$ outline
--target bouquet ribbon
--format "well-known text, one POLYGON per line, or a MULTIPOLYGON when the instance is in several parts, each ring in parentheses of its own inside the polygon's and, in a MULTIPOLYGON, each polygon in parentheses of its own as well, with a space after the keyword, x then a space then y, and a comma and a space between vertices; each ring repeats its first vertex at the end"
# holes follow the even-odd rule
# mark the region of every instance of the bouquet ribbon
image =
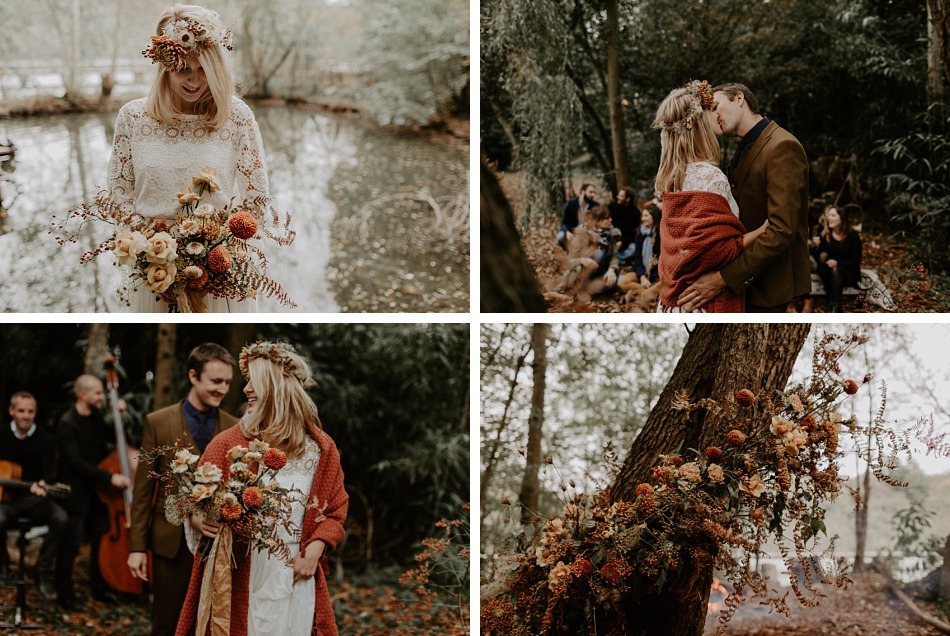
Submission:
POLYGON ((230 629, 232 579, 232 534, 230 525, 223 524, 213 542, 203 574, 197 620, 197 634, 206 634, 209 622, 211 623, 211 636, 228 636, 230 629))

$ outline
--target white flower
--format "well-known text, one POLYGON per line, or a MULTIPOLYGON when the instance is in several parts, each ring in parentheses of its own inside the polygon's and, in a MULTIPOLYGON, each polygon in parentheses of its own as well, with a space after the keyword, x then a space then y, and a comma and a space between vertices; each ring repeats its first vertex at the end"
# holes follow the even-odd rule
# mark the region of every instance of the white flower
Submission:
POLYGON ((177 242, 171 235, 166 232, 158 232, 148 239, 145 251, 148 261, 154 263, 164 263, 174 261, 177 255, 177 242))
POLYGON ((173 262, 168 263, 153 263, 147 268, 146 275, 149 289, 156 292, 161 293, 165 291, 174 283, 177 272, 177 267, 173 262))
POLYGON ((190 216, 184 218, 178 226, 182 235, 187 236, 191 236, 197 233, 201 230, 201 225, 197 218, 190 216))
POLYGON ((243 458, 245 462, 249 463, 260 462, 262 458, 263 454, 260 452, 253 451, 249 451, 243 458))
POLYGON ((770 426, 770 431, 777 436, 782 436, 793 428, 793 423, 785 419, 778 416, 773 416, 771 425, 770 426))
POLYGON ((202 483, 216 483, 221 479, 223 474, 221 469, 215 465, 209 462, 204 462, 195 472, 195 481, 202 483))
POLYGON ((191 465, 198 461, 199 456, 191 453, 188 449, 181 449, 176 452, 172 467, 174 473, 183 473, 187 471, 191 465))
POLYGON ((198 206, 194 212, 197 216, 201 216, 205 217, 213 215, 215 211, 214 207, 211 204, 205 203, 198 206))
POLYGON ((189 255, 201 257, 206 251, 205 245, 200 242, 196 241, 192 241, 186 245, 185 250, 189 255))
POLYGON ((249 451, 261 453, 266 452, 271 446, 265 441, 257 439, 249 441, 248 449, 249 451))
POLYGON ((232 492, 228 492, 221 496, 222 505, 226 506, 230 506, 237 505, 239 501, 236 495, 232 492))
POLYGON ((217 484, 197 484, 193 487, 191 495, 194 499, 199 501, 211 497, 217 489, 217 484))
POLYGON ((114 246, 113 251, 116 255, 120 265, 129 265, 134 264, 138 255, 145 251, 146 247, 146 238, 141 232, 128 230, 122 230, 116 234, 114 241, 114 246))
POLYGON ((238 445, 233 447, 227 452, 227 456, 230 461, 234 462, 242 457, 247 453, 248 449, 242 446, 238 445))
POLYGON ((245 463, 242 461, 235 461, 230 468, 230 473, 235 476, 240 477, 245 477, 251 473, 250 469, 247 463, 245 463))

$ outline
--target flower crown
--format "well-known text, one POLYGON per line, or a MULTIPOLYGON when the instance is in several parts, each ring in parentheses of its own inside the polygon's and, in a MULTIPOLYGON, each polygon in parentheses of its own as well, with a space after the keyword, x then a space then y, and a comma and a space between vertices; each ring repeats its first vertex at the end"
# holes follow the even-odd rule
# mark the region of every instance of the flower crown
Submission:
POLYGON ((299 368, 289 354, 296 353, 291 345, 281 342, 275 343, 260 341, 256 342, 243 348, 239 357, 239 367, 244 378, 249 380, 249 361, 254 358, 261 358, 283 368, 282 376, 289 378, 293 376, 301 382, 306 388, 314 383, 308 379, 306 371, 299 368))
POLYGON ((712 110, 714 105, 713 90, 706 80, 701 81, 693 80, 683 86, 691 97, 684 117, 671 123, 664 123, 662 128, 666 131, 678 134, 684 130, 692 130, 693 122, 703 115, 703 111, 712 110))
POLYGON ((184 18, 176 20, 169 20, 162 29, 162 35, 152 35, 150 47, 142 51, 143 56, 152 59, 153 63, 160 62, 170 71, 183 71, 186 67, 185 58, 202 48, 216 44, 230 51, 234 50, 231 41, 231 30, 214 24, 219 21, 217 14, 210 11, 203 21, 192 18, 184 18))

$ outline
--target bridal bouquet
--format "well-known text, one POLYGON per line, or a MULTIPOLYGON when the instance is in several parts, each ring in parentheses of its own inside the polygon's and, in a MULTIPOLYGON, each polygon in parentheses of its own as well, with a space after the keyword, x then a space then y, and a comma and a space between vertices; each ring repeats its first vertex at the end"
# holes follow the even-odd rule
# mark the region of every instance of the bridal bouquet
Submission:
MULTIPOLYGON (((128 293, 142 285, 184 313, 206 312, 205 295, 241 300, 263 293, 290 307, 296 306, 279 284, 266 275, 267 260, 260 248, 248 241, 265 236, 285 246, 293 240, 294 233, 287 229, 290 219, 285 222, 285 236, 277 236, 259 226, 258 219, 245 209, 237 209, 231 204, 220 209, 202 201, 203 197, 220 189, 214 168, 205 168, 193 177, 191 186, 184 185, 177 195, 177 217, 173 220, 146 218, 124 209, 109 191, 100 190, 93 205, 71 210, 65 219, 52 222, 60 244, 77 241, 79 231, 69 234, 66 226, 73 221, 102 221, 115 226, 112 237, 80 257, 82 265, 109 251, 116 256, 118 265, 130 266, 131 287, 119 291, 128 304, 128 293)), ((266 209, 266 200, 257 200, 247 205, 266 209)))
MULTIPOLYGON (((247 447, 233 446, 226 455, 230 462, 227 480, 220 467, 210 462, 197 465, 199 457, 186 449, 177 449, 167 473, 151 475, 165 483, 166 490, 165 515, 168 521, 177 525, 184 523, 191 514, 197 513, 222 524, 221 535, 232 533, 244 539, 259 551, 265 551, 279 558, 287 564, 292 566, 292 558, 287 544, 278 533, 278 528, 284 528, 293 541, 299 541, 300 530, 290 522, 290 509, 293 503, 303 499, 302 493, 277 486, 276 476, 287 460, 285 453, 260 440, 252 440, 247 447)), ((214 548, 214 543, 205 542, 201 549, 206 558, 214 548)), ((152 453, 161 454, 174 449, 156 448, 152 453)))

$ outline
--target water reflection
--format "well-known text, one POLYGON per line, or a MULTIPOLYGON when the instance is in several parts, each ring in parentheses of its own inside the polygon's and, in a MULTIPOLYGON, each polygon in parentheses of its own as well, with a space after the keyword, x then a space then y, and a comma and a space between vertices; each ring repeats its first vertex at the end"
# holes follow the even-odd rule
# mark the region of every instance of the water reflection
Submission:
MULTIPOLYGON (((387 209, 385 224, 374 224, 373 234, 364 242, 357 241, 338 223, 338 205, 344 218, 349 208, 372 197, 414 184, 420 177, 420 165, 426 165, 423 179, 440 197, 466 191, 466 153, 423 141, 363 128, 352 120, 293 108, 254 106, 267 153, 272 195, 278 210, 292 213, 297 239, 290 247, 267 246, 271 274, 298 304, 298 312, 364 311, 382 308, 388 311, 468 311, 468 248, 443 250, 436 259, 430 251, 440 243, 435 239, 424 249, 404 239, 394 226, 411 226, 421 209, 387 209), (426 281, 400 304, 380 300, 390 286, 385 278, 426 281), (430 264, 439 262, 441 275, 433 278, 430 264), (360 260, 369 260, 374 266, 358 268, 360 260), (366 293, 362 297, 353 295, 354 286, 366 293), (384 282, 374 287, 365 280, 384 282), (391 273, 382 277, 380 267, 391 273)), ((51 216, 92 200, 98 186, 105 185, 115 114, 87 114, 9 121, 0 129, 0 138, 10 137, 17 145, 17 156, 11 179, 0 192, 7 203, 16 194, 5 219, 0 217, 0 270, 8 273, 0 279, 0 310, 7 312, 101 312, 125 310, 113 291, 125 280, 125 273, 113 265, 111 254, 80 267, 79 256, 110 237, 109 227, 87 224, 77 245, 58 246, 48 233, 51 216)), ((288 311, 274 300, 262 298, 261 311, 288 311)))

